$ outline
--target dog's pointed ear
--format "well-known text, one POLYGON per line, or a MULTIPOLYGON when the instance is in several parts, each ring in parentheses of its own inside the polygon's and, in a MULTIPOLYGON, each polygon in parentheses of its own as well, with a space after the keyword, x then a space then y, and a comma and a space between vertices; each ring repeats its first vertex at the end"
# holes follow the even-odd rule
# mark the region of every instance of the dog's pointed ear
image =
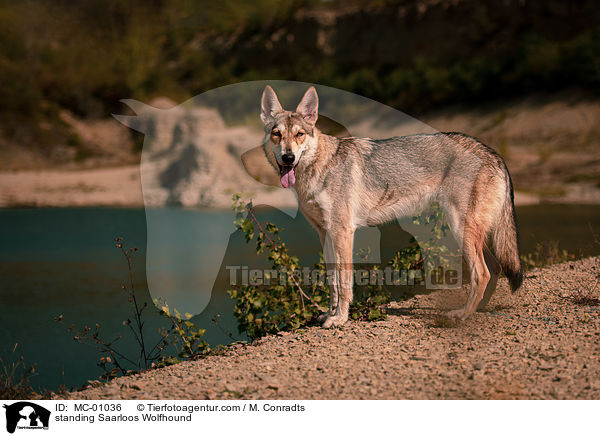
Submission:
POLYGON ((312 85, 306 92, 303 97, 301 101, 296 109, 296 113, 302 115, 306 121, 313 125, 316 123, 318 116, 318 96, 315 89, 312 85))
POLYGON ((262 94, 261 103, 261 119, 265 125, 272 119, 275 113, 283 111, 283 109, 273 89, 267 84, 262 94))

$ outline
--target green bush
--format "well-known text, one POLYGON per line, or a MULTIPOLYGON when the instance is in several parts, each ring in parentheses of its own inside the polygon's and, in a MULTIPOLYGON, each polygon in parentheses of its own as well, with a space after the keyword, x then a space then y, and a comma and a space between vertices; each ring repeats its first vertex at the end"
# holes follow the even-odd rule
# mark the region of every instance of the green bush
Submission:
POLYGON ((564 249, 560 250, 558 241, 545 241, 536 244, 534 251, 525 255, 521 255, 521 260, 524 271, 528 271, 532 269, 554 264, 566 262, 570 260, 574 260, 575 256, 564 249))
POLYGON ((359 1, 361 12, 335 15, 336 2, 320 2, 316 0, 196 2, 177 0, 155 2, 106 0, 92 0, 85 2, 53 2, 33 0, 27 2, 3 2, 0 6, 0 83, 11 84, 0 88, 0 106, 5 113, 29 116, 42 114, 44 102, 88 116, 104 116, 120 109, 119 100, 123 98, 148 99, 160 94, 181 100, 212 88, 243 80, 270 78, 314 82, 346 89, 410 111, 431 109, 442 105, 487 100, 507 95, 558 89, 573 85, 596 92, 600 91, 600 66, 597 55, 600 44, 600 29, 592 13, 571 17, 568 10, 555 1, 539 7, 537 15, 527 14, 532 5, 501 5, 486 3, 471 6, 457 5, 458 9, 472 7, 474 16, 462 19, 453 16, 453 8, 440 5, 427 7, 422 18, 418 2, 359 1), (369 41, 390 34, 390 27, 403 24, 418 31, 431 33, 429 40, 405 30, 405 43, 396 50, 394 41, 384 41, 392 53, 382 49, 380 56, 368 54, 369 41), (336 16, 340 32, 325 43, 319 42, 320 23, 315 15, 336 16), (356 33, 350 33, 350 23, 361 18, 362 13, 367 24, 356 33), (390 18, 405 8, 404 18, 390 18), (355 38, 357 50, 348 50, 355 38))
POLYGON ((39 398, 40 394, 35 392, 30 383, 30 379, 36 374, 35 369, 35 365, 27 365, 24 360, 23 355, 16 359, 14 358, 18 343, 15 343, 12 352, 12 360, 5 360, 0 357, 0 399, 5 400, 39 398))
MULTIPOLYGON (((297 329, 315 320, 320 313, 328 309, 330 289, 327 282, 326 268, 321 254, 319 262, 312 267, 310 285, 300 286, 300 273, 302 269, 298 258, 290 254, 285 244, 280 237, 280 229, 272 223, 260 223, 254 214, 252 202, 245 203, 237 193, 233 198, 233 208, 236 213, 234 224, 244 235, 247 243, 255 241, 257 255, 266 252, 267 258, 272 264, 273 274, 265 278, 264 282, 259 285, 248 284, 234 285, 227 292, 235 301, 234 312, 240 333, 246 333, 252 339, 286 330, 297 329)), ((410 245, 397 252, 387 266, 397 270, 420 270, 423 278, 425 268, 442 264, 449 250, 441 241, 449 228, 444 224, 442 210, 437 205, 432 210, 413 218, 413 224, 431 226, 431 236, 429 240, 421 241, 421 245, 413 238, 410 245)), ((350 319, 363 321, 374 321, 386 318, 385 308, 391 297, 391 289, 375 280, 370 280, 367 285, 359 287, 354 292, 354 301, 350 308, 350 319)), ((366 267, 369 275, 376 275, 382 268, 378 265, 360 264, 366 267)), ((359 253, 367 259, 369 253, 359 253)))
MULTIPOLYGON (((166 301, 158 299, 153 300, 158 309, 158 314, 167 320, 167 326, 160 328, 152 334, 145 326, 147 302, 141 303, 138 299, 138 294, 134 285, 132 258, 137 251, 137 247, 126 248, 122 238, 117 237, 114 244, 121 252, 126 260, 129 274, 128 283, 121 285, 131 309, 129 317, 122 323, 127 329, 138 347, 122 347, 119 341, 123 338, 120 333, 110 339, 101 334, 100 326, 97 322, 93 328, 86 325, 80 329, 72 325, 66 326, 66 330, 73 335, 73 339, 78 342, 94 348, 99 355, 97 364, 104 372, 99 379, 106 381, 118 376, 148 370, 155 367, 161 367, 177 363, 181 360, 194 359, 206 355, 210 350, 208 343, 202 339, 206 331, 197 327, 190 319, 193 315, 186 313, 183 318, 177 309, 171 310, 166 301), (176 351, 176 355, 169 354, 169 346, 176 351)), ((59 315, 53 320, 65 326, 63 315, 59 315)))
MULTIPOLYGON (((255 238, 257 254, 267 251, 267 258, 271 261, 277 277, 266 277, 264 281, 270 284, 233 286, 228 292, 235 301, 234 314, 237 320, 240 333, 244 332, 252 339, 284 330, 297 329, 327 309, 329 289, 324 279, 312 284, 311 289, 303 289, 295 275, 301 270, 298 258, 290 255, 286 246, 279 237, 280 230, 272 223, 261 224, 255 217, 251 203, 244 203, 237 194, 233 196, 236 217, 234 224, 244 233, 247 243, 255 238)), ((320 263, 314 267, 325 271, 324 265, 320 263)))

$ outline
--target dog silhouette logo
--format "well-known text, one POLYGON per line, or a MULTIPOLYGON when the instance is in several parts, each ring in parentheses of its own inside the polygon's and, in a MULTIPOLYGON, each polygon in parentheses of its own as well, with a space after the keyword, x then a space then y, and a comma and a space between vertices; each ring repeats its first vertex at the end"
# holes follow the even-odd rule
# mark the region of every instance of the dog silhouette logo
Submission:
POLYGON ((31 402, 23 401, 21 402, 17 402, 10 405, 4 405, 6 417, 6 428, 9 433, 14 433, 17 428, 22 429, 48 429, 50 416, 51 412, 43 407, 31 402))

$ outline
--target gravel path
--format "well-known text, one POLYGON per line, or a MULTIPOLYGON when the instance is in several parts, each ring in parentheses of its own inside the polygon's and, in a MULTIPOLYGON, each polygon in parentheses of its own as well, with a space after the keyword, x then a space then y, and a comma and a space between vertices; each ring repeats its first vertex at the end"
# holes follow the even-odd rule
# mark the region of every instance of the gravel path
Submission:
POLYGON ((316 327, 265 338, 253 344, 229 346, 222 354, 133 376, 120 378, 102 386, 67 394, 72 399, 414 399, 600 399, 600 306, 575 304, 568 296, 600 295, 600 285, 595 286, 600 272, 600 257, 551 266, 530 272, 518 294, 510 295, 505 278, 500 281, 498 290, 486 312, 477 313, 469 320, 458 323, 447 322, 441 315, 447 309, 459 306, 466 298, 466 292, 443 291, 417 296, 409 301, 390 303, 388 320, 371 323, 350 322, 341 329, 327 330, 316 327))

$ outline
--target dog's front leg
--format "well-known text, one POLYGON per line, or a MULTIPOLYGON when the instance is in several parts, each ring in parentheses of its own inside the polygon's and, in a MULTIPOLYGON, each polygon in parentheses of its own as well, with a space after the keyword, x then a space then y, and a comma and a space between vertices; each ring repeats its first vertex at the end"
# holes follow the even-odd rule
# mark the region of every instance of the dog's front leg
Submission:
POLYGON ((335 265, 332 265, 331 268, 327 267, 327 280, 329 285, 330 291, 330 295, 329 310, 320 314, 317 318, 317 322, 323 323, 327 319, 335 314, 338 306, 339 292, 337 274, 336 275, 335 265))
POLYGON ((352 302, 353 292, 352 288, 353 284, 352 255, 352 251, 354 231, 343 228, 329 234, 327 239, 331 241, 330 259, 325 259, 328 270, 328 276, 332 278, 333 283, 330 282, 331 294, 331 313, 323 318, 323 327, 328 328, 342 325, 348 320, 350 303, 352 302))
POLYGON ((338 285, 337 272, 335 266, 335 251, 334 251, 332 239, 326 231, 317 227, 323 249, 323 257, 327 274, 326 280, 329 286, 330 292, 329 310, 319 315, 317 319, 319 323, 325 322, 328 318, 333 316, 336 311, 338 303, 338 285))

